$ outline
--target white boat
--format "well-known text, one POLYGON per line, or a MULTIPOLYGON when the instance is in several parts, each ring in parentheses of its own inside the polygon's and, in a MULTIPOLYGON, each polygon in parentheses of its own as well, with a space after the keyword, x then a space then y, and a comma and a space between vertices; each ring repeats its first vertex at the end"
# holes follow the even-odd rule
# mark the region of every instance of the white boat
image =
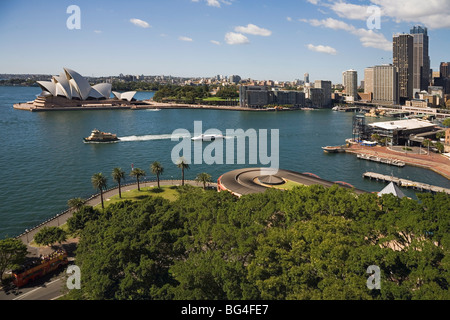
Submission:
POLYGON ((204 134, 191 138, 191 140, 196 141, 215 141, 217 139, 222 139, 225 137, 222 135, 213 135, 215 134, 207 135, 204 134))
POLYGON ((84 142, 87 143, 105 143, 116 142, 120 140, 117 136, 116 134, 109 133, 103 132, 97 129, 92 130, 90 137, 84 138, 84 142))

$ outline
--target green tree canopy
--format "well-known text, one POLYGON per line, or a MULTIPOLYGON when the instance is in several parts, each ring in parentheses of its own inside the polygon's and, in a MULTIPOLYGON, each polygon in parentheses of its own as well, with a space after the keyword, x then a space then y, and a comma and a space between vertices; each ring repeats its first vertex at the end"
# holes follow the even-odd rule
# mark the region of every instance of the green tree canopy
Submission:
POLYGON ((62 229, 58 227, 43 227, 40 231, 35 234, 34 239, 35 243, 39 245, 43 245, 50 246, 56 243, 61 243, 67 240, 67 233, 62 229))
POLYGON ((5 238, 7 239, 0 240, 0 280, 3 280, 3 276, 4 272, 8 269, 13 269, 17 267, 22 264, 27 254, 27 248, 25 244, 19 239, 9 238, 5 238))
POLYGON ((170 202, 159 197, 153 197, 140 202, 120 202, 112 205, 93 223, 86 223, 81 233, 76 260, 82 271, 82 295, 84 299, 275 299, 283 300, 290 299, 449 299, 450 270, 449 266, 450 226, 450 196, 443 193, 418 195, 419 200, 399 199, 392 195, 378 196, 372 193, 357 195, 350 190, 335 185, 329 188, 315 185, 308 187, 296 187, 288 191, 269 189, 265 193, 246 195, 238 199, 227 192, 206 191, 190 186, 180 188, 180 195, 176 201, 170 202), (370 264, 381 268, 381 290, 369 290, 365 284, 369 275, 365 272, 370 264))

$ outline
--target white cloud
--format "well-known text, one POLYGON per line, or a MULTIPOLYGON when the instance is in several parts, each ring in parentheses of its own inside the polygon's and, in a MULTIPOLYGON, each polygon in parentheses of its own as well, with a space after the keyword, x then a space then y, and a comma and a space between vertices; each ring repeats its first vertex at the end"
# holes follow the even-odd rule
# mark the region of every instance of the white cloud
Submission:
POLYGON ((181 41, 192 42, 193 40, 194 39, 184 36, 180 36, 178 39, 181 41))
POLYGON ((337 50, 329 46, 317 45, 317 46, 310 44, 308 44, 307 47, 309 50, 317 52, 324 53, 328 54, 335 55, 337 54, 337 50))
POLYGON ((207 5, 209 6, 218 7, 220 8, 221 6, 219 1, 217 0, 205 0, 207 1, 207 5))
POLYGON ((133 18, 129 20, 131 21, 130 22, 137 26, 144 28, 148 28, 151 27, 147 22, 139 19, 133 18))
POLYGON ((215 40, 211 40, 210 42, 216 45, 221 45, 221 43, 220 42, 215 40))
POLYGON ((249 34, 254 35, 265 36, 269 36, 273 33, 271 31, 267 29, 261 28, 253 24, 248 24, 246 27, 242 26, 235 27, 235 31, 239 33, 249 34))
MULTIPOLYGON (((221 4, 231 5, 233 0, 205 0, 205 1, 207 5, 212 7, 221 8, 221 4)), ((193 2, 198 3, 201 1, 199 0, 190 0, 193 2)))
POLYGON ((94 33, 99 34, 103 33, 102 32, 101 30, 94 30, 94 33))
POLYGON ((384 0, 371 0, 373 4, 380 6, 382 12, 382 16, 387 16, 393 18, 395 21, 400 22, 420 23, 431 29, 446 28, 450 28, 450 1, 446 0, 430 0, 425 2, 420 0, 398 0, 394 1, 384 0))
POLYGON ((225 36, 225 40, 227 44, 233 45, 238 44, 245 44, 249 43, 249 39, 244 35, 240 33, 230 32, 228 32, 225 36))
MULTIPOLYGON (((374 5, 379 7, 381 11, 381 17, 389 18, 396 22, 419 23, 431 29, 450 28, 450 0, 430 0, 426 1, 420 0, 370 0, 370 5, 374 5)), ((342 18, 354 20, 366 20, 372 13, 367 11, 368 5, 360 5, 342 1, 334 0, 329 3, 321 3, 317 0, 306 0, 314 5, 321 5, 329 8, 342 18)))
POLYGON ((358 37, 360 41, 364 47, 370 47, 380 49, 386 51, 392 51, 392 42, 387 40, 383 34, 370 30, 362 28, 358 29, 352 25, 348 24, 345 22, 331 18, 326 19, 322 20, 313 19, 309 20, 301 19, 301 21, 309 23, 313 26, 321 26, 335 30, 344 30, 358 37))
POLYGON ((292 18, 290 17, 286 17, 286 20, 290 22, 292 21, 292 18))
POLYGON ((331 8, 339 17, 354 20, 365 20, 372 14, 367 12, 367 10, 368 6, 358 5, 342 2, 336 2, 330 6, 330 10, 331 8))

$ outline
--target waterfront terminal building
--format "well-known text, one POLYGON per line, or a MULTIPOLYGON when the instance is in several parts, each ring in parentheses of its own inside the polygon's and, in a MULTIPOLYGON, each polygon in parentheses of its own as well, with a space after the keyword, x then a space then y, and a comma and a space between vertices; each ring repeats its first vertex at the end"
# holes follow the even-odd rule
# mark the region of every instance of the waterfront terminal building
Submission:
POLYGON ((432 122, 416 119, 412 119, 393 121, 377 122, 366 124, 364 119, 364 115, 355 115, 353 122, 354 141, 371 140, 373 135, 377 135, 381 138, 386 138, 389 142, 389 144, 396 145, 407 145, 411 146, 415 145, 420 146, 425 139, 435 137, 437 132, 441 131, 436 124, 430 123, 432 122))

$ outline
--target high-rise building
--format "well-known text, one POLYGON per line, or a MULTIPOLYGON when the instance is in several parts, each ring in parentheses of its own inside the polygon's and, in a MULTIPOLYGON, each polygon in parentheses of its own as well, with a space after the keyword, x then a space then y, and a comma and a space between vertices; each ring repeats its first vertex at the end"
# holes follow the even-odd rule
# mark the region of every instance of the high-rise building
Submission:
POLYGON ((304 84, 310 83, 309 77, 309 73, 305 73, 304 76, 304 84))
POLYGON ((410 31, 410 33, 413 37, 413 91, 421 90, 427 90, 430 83, 430 69, 429 46, 429 36, 428 38, 427 28, 419 26, 414 26, 410 31))
POLYGON ((450 77, 450 67, 449 69, 450 62, 441 62, 440 67, 440 77, 443 78, 450 77))
POLYGON ((373 84, 374 86, 374 72, 373 67, 369 67, 364 70, 364 93, 366 94, 373 93, 374 89, 373 84))
POLYGON ((324 89, 323 90, 323 107, 331 107, 332 102, 331 95, 331 91, 332 85, 331 81, 317 80, 316 80, 314 84, 314 88, 324 89))
POLYGON ((395 105, 399 104, 399 94, 398 75, 397 68, 392 65, 382 65, 373 67, 374 83, 373 102, 383 104, 395 105))
POLYGON ((393 65, 397 68, 399 81, 399 93, 401 98, 406 99, 411 99, 413 96, 413 86, 414 64, 414 36, 407 34, 401 34, 393 36, 393 65))
POLYGON ((237 84, 241 81, 241 77, 237 75, 231 75, 229 78, 229 82, 232 83, 237 84))
POLYGON ((358 86, 357 71, 352 69, 343 72, 343 84, 345 88, 346 96, 346 101, 357 101, 358 99, 358 95, 357 88, 358 86))

